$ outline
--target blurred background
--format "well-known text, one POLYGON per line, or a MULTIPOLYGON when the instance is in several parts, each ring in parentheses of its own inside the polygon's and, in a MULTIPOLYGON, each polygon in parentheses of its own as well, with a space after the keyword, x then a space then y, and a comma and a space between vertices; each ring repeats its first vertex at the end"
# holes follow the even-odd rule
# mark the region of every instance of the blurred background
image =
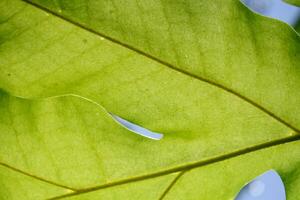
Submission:
POLYGON ((263 15, 283 21, 289 24, 294 27, 300 32, 300 7, 295 6, 284 2, 281 0, 241 0, 242 2, 252 10, 263 15))

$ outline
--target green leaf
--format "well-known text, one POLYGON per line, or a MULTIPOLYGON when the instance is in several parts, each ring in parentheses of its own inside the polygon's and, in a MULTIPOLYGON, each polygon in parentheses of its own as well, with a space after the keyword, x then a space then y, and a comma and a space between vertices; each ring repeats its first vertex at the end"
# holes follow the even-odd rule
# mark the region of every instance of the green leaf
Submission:
MULTIPOLYGON (((143 5, 150 11, 139 15, 135 12, 143 9, 142 5, 128 3, 126 9, 121 9, 124 4, 119 4, 120 8, 114 8, 109 2, 103 1, 87 7, 96 11, 90 11, 91 19, 85 17, 86 8, 82 2, 63 1, 57 12, 89 28, 88 30, 72 25, 68 21, 49 16, 40 9, 25 4, 1 6, 3 15, 9 11, 5 19, 24 7, 23 11, 16 15, 4 25, 1 38, 12 38, 19 35, 15 40, 10 40, 2 45, 5 69, 2 76, 0 85, 6 90, 20 96, 50 96, 67 93, 76 93, 98 102, 110 111, 131 120, 135 119, 140 123, 148 123, 161 115, 160 120, 168 118, 177 108, 175 104, 163 105, 158 89, 154 90, 153 82, 157 82, 160 90, 165 90, 158 81, 162 77, 167 83, 166 76, 163 72, 175 74, 181 74, 182 79, 188 79, 203 85, 205 81, 235 96, 241 96, 271 112, 295 128, 300 125, 300 115, 294 111, 298 108, 300 95, 299 64, 300 38, 286 24, 259 16, 254 14, 239 2, 234 0, 226 2, 221 0, 208 3, 200 1, 184 3, 174 2, 168 6, 153 2, 143 5), (170 109, 166 116, 157 106, 151 106, 148 102, 156 99, 165 110, 170 109), (105 37, 114 38, 114 41, 99 38, 101 28, 105 37), (19 48, 16 53, 8 49, 14 48, 17 41, 19 48), (149 19, 149 23, 141 23, 141 17, 149 19), (153 114, 148 118, 140 110, 153 114), (129 46, 138 49, 143 52, 133 51, 129 46), (294 98, 290 98, 288 94, 293 94, 294 98), (142 81, 135 84, 136 79, 142 81), (146 103, 140 101, 147 98, 146 103), (127 85, 134 84, 134 88, 127 85), (151 86, 146 86, 151 82, 151 86)), ((54 1, 46 1, 47 5, 54 1)))
POLYGON ((300 0, 283 0, 286 2, 292 4, 296 6, 300 6, 300 0))
POLYGON ((0 94, 0 156, 1 174, 0 183, 10 190, 0 190, 5 199, 44 199, 62 195, 68 195, 81 199, 145 199, 182 198, 220 199, 233 198, 244 184, 265 170, 273 168, 283 176, 289 198, 294 199, 299 188, 299 142, 291 142, 299 139, 300 115, 298 111, 300 100, 299 36, 286 24, 254 14, 237 1, 187 1, 183 4, 179 1, 125 2, 117 4, 111 1, 39 1, 32 4, 25 1, 8 0, 0 2, 0 86, 3 90, 0 94), (153 141, 134 134, 114 121, 109 112, 166 136, 160 141, 153 141), (18 185, 11 180, 18 180, 23 189, 13 191, 18 185), (209 178, 219 175, 225 176, 224 181, 209 178), (195 177, 195 186, 188 184, 190 176, 195 177), (269 162, 260 162, 270 157, 269 162), (193 189, 200 186, 203 190, 193 189))
POLYGON ((57 196, 69 192, 73 192, 69 188, 65 188, 60 186, 61 185, 56 185, 52 183, 43 182, 39 180, 35 177, 11 167, 0 163, 0 195, 1 199, 45 199, 45 197, 57 196))
POLYGON ((156 198, 148 195, 155 191, 151 190, 156 188, 151 185, 152 180, 147 180, 140 183, 141 185, 148 184, 148 188, 136 188, 138 183, 132 183, 127 186, 121 185, 111 189, 95 191, 80 194, 66 198, 67 200, 98 199, 122 199, 123 196, 137 192, 139 196, 128 199, 159 199, 163 198, 167 200, 182 199, 233 199, 241 188, 248 182, 257 176, 272 168, 276 168, 280 173, 286 186, 287 199, 299 199, 298 191, 300 183, 300 176, 299 163, 300 149, 299 142, 294 142, 289 144, 285 144, 259 151, 210 165, 184 172, 184 174, 176 175, 179 177, 173 187, 166 195, 156 196, 156 198), (285 157, 284 162, 282 161, 281 157, 285 157), (125 190, 127 193, 123 194, 125 190), (138 192, 144 192, 141 194, 138 192))
POLYGON ((299 34, 300 32, 300 20, 299 20, 295 27, 295 29, 299 34))

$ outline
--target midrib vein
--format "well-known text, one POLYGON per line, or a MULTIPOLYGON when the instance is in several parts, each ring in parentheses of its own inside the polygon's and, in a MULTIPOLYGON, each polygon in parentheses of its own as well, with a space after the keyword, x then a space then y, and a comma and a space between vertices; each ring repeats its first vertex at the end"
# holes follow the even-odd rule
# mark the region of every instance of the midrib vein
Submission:
POLYGON ((96 35, 104 38, 114 43, 124 47, 135 52, 169 68, 182 74, 209 84, 227 92, 239 98, 253 106, 257 108, 268 115, 269 116, 298 133, 300 133, 300 129, 299 129, 283 119, 259 104, 247 97, 240 94, 232 89, 227 87, 223 85, 208 79, 207 78, 196 75, 188 71, 179 68, 169 63, 143 51, 137 48, 116 39, 100 32, 94 30, 80 23, 70 19, 64 17, 55 12, 36 3, 32 2, 28 0, 22 0, 22 1, 31 5, 61 19, 83 29, 96 35))
POLYGON ((14 167, 2 162, 0 162, 0 166, 2 166, 18 173, 25 175, 34 179, 37 180, 48 183, 49 184, 62 188, 70 190, 74 192, 79 191, 76 189, 72 188, 68 186, 63 185, 49 180, 43 178, 29 173, 14 167))
POLYGON ((173 180, 169 186, 166 190, 162 195, 164 197, 170 190, 176 182, 186 171, 205 166, 209 165, 236 157, 249 153, 261 150, 279 145, 288 143, 300 140, 300 135, 296 134, 291 136, 256 145, 237 150, 229 153, 209 158, 205 160, 201 160, 196 162, 183 165, 152 173, 125 179, 117 181, 96 186, 88 188, 80 189, 72 193, 67 194, 58 196, 48 199, 49 200, 56 200, 73 196, 75 196, 99 190, 117 186, 131 183, 145 180, 162 176, 168 175, 173 173, 180 172, 181 176, 177 176, 177 180, 173 180))

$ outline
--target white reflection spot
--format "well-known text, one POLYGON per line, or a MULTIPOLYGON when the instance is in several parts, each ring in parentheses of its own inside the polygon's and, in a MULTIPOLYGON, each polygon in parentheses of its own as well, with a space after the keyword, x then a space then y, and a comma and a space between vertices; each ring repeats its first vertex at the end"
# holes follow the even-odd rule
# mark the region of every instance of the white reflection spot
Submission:
POLYGON ((125 127, 127 129, 137 134, 151 139, 158 140, 162 139, 163 138, 163 134, 151 131, 138 125, 128 121, 116 115, 112 114, 111 114, 114 119, 119 123, 125 127))
POLYGON ((236 200, 286 200, 286 197, 284 185, 279 174, 274 170, 270 170, 257 177, 249 183, 243 187, 241 191, 240 191, 235 199, 236 200))
POLYGON ((249 192, 251 196, 256 197, 260 196, 264 193, 265 189, 265 185, 262 181, 258 180, 253 181, 251 184, 250 182, 249 188, 249 192))

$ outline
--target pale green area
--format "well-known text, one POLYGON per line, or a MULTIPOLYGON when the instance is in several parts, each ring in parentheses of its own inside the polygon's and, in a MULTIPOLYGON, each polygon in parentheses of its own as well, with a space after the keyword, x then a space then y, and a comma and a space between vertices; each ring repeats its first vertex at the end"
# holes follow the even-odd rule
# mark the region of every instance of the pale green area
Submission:
POLYGON ((210 200, 227 199, 225 200, 233 199, 232 197, 236 196, 240 189, 247 183, 263 173, 271 169, 275 169, 280 175, 285 185, 287 200, 299 200, 300 198, 299 194, 300 178, 300 163, 299 159, 300 155, 300 142, 299 141, 287 144, 286 144, 241 156, 212 165, 209 165, 201 168, 195 169, 187 173, 182 177, 168 194, 164 200, 192 200, 197 199, 210 200))
MULTIPOLYGON (((87 4, 85 0, 60 0, 54 1, 48 0, 32 0, 42 6, 48 7, 54 12, 79 23, 98 32, 132 46, 170 64, 179 69, 185 70, 197 76, 203 77, 233 90, 259 104, 299 129, 300 119, 300 112, 296 112, 300 105, 300 66, 300 37, 294 33, 288 25, 277 20, 267 18, 254 14, 237 0, 221 0, 207 1, 201 0, 171 1, 163 0, 141 1, 124 0, 120 2, 109 0, 89 0, 87 4)), ((125 105, 119 100, 114 101, 113 107, 101 99, 102 103, 110 110, 117 106, 125 105)), ((135 119, 146 124, 150 119, 146 120, 143 113, 134 113, 135 119)), ((133 107, 150 112, 144 104, 137 106, 135 102, 133 107)), ((146 72, 147 67, 136 62, 139 68, 146 72)), ((134 118, 127 113, 118 111, 125 117, 134 118)), ((139 93, 154 94, 144 89, 139 93)), ((125 93, 132 95, 132 86, 125 93)), ((156 109, 165 108, 161 103, 156 109)), ((134 73, 127 68, 127 72, 134 73)), ((143 97, 137 96, 140 101, 143 97)), ((122 66, 123 70, 127 66, 122 66)))
POLYGON ((164 191, 177 174, 173 174, 160 177, 137 182, 129 183, 125 185, 115 186, 107 189, 103 189, 92 192, 85 193, 67 198, 64 199, 69 200, 121 200, 125 199, 136 200, 155 200, 160 198, 164 191))
MULTIPOLYGON (((214 164, 199 168, 194 169, 185 173, 178 181, 174 187, 167 194, 164 199, 169 200, 188 200, 201 199, 206 200, 233 199, 244 185, 263 173, 271 169, 275 169, 281 176, 285 185, 287 199, 296 200, 300 199, 298 191, 300 183, 300 172, 299 168, 300 164, 299 158, 300 154, 300 142, 294 142, 289 144, 285 144, 267 149, 248 154, 214 164), (284 157, 284 162, 281 158, 284 157)), ((110 189, 105 189, 93 192, 81 194, 75 197, 65 199, 70 200, 85 200, 108 199, 123 199, 122 196, 116 196, 119 195, 132 195, 132 193, 127 190, 133 186, 126 187, 124 186, 119 187, 117 186, 110 189), (110 198, 114 195, 115 198, 110 198)), ((144 196, 139 196, 137 199, 158 199, 154 197, 150 198, 151 188, 155 188, 158 186, 152 186, 148 185, 148 190, 143 188, 144 183, 141 183, 138 194, 143 193, 144 196), (150 192, 148 197, 146 192, 150 192)), ((130 199, 135 199, 136 195, 134 198, 127 198, 130 199)))
POLYGON ((10 169, 6 167, 0 166, 0 199, 3 200, 39 200, 48 198, 59 195, 66 194, 72 192, 72 191, 58 187, 52 185, 35 179, 25 175, 21 174, 10 169))
MULTIPOLYGON (((77 189, 83 189, 124 180, 129 181, 136 177, 142 178, 178 167, 185 168, 196 162, 205 161, 232 152, 238 152, 251 147, 281 139, 290 138, 299 133, 300 125, 300 53, 300 40, 298 35, 286 24, 254 14, 237 1, 197 1, 189 0, 184 3, 160 1, 131 1, 120 3, 112 1, 66 1, 40 1, 41 6, 47 6, 58 14, 75 21, 99 33, 104 33, 103 37, 46 12, 25 2, 14 0, 2 0, 0 4, 0 86, 3 90, 0 94, 0 162, 52 182, 77 189), (122 127, 112 119, 108 112, 112 112, 130 121, 165 135, 161 141, 154 141, 137 135, 122 127), (104 37, 111 37, 145 52, 151 56, 144 55, 104 37), (155 59, 172 64, 175 69, 184 70, 180 72, 155 59), (203 82, 202 78, 206 79, 212 83, 203 82)), ((204 187, 205 198, 209 199, 211 185, 224 186, 231 198, 249 178, 270 167, 283 171, 294 171, 294 165, 299 165, 298 149, 294 144, 289 149, 292 153, 284 150, 277 158, 285 158, 264 166, 260 165, 254 170, 235 170, 238 176, 227 171, 227 165, 213 164, 208 168, 216 168, 216 174, 224 172, 227 182, 212 181, 204 187), (290 164, 281 168, 278 163, 290 160, 290 164), (238 185, 227 184, 228 180, 234 180, 238 185)), ((158 199, 175 175, 125 184, 86 194, 82 198, 111 199, 144 198, 158 199)), ((254 153, 239 160, 246 168, 248 157, 258 162, 261 158, 254 153)), ((284 184, 291 184, 296 178, 295 191, 299 189, 299 177, 290 175, 284 184)), ((25 192, 21 189, 19 193, 8 192, 12 199, 17 199, 25 192)), ((0 181, 15 187, 14 183, 1 177, 0 181)), ((24 188, 40 183, 39 179, 26 184, 24 188)), ((266 150, 266 155, 277 156, 276 151, 266 150)), ((48 196, 37 190, 38 195, 48 196)), ((195 190, 197 197, 203 194, 195 190)), ((24 194, 24 200, 30 199, 24 194)))
MULTIPOLYGON (((151 140, 132 133, 115 122, 105 110, 94 104, 78 97, 68 96, 36 101, 24 100, 10 96, 2 92, 0 102, 1 119, 0 124, 1 135, 0 158, 2 162, 52 181, 75 188, 85 188, 149 173, 152 173, 177 166, 182 166, 189 163, 207 159, 211 157, 241 149, 261 143, 276 139, 289 137, 293 132, 279 123, 253 107, 240 105, 244 114, 239 114, 239 112, 231 113, 230 109, 225 109, 220 113, 207 111, 203 114, 205 119, 221 117, 231 122, 226 126, 222 121, 213 123, 206 120, 207 134, 204 129, 196 133, 180 133, 167 135, 160 141, 151 140)), ((221 104, 221 100, 215 104, 221 104)), ((230 101, 232 106, 234 101, 230 101)))
POLYGON ((296 6, 300 6, 300 0, 283 0, 286 2, 292 4, 296 6))

